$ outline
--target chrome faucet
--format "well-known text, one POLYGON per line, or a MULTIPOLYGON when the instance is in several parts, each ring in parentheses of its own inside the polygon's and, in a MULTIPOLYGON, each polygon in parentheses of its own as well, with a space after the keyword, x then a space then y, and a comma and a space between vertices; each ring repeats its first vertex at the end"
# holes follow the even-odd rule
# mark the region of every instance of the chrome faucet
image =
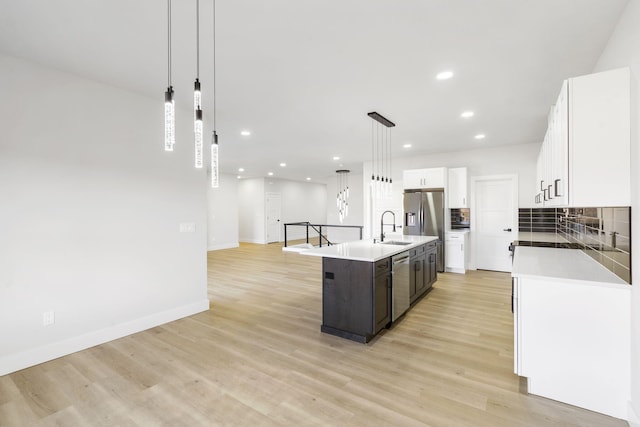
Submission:
POLYGON ((384 240, 385 235, 383 229, 384 225, 392 225, 393 227, 393 232, 397 231, 396 230, 395 218, 395 214, 393 211, 387 210, 382 213, 381 218, 381 233, 380 242, 383 242, 384 240), (384 224, 384 217, 386 213, 391 213, 393 216, 393 224, 384 224))

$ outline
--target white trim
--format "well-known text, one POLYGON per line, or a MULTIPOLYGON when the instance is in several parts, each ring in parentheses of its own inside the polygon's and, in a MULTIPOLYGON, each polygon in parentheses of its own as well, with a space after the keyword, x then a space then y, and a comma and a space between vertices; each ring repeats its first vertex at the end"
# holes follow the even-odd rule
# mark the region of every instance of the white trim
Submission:
POLYGON ((636 408, 633 401, 629 401, 628 404, 628 413, 627 420, 630 426, 631 427, 640 427, 640 408, 636 408))
POLYGON ((239 243, 230 243, 226 244, 209 245, 206 251, 213 251, 225 249, 235 248, 239 247, 239 243))
POLYGON ((239 241, 241 243, 245 243, 262 244, 266 244, 266 241, 261 239, 250 239, 240 238, 239 241))
POLYGON ((42 363, 79 351, 142 331, 195 314, 209 310, 209 299, 204 299, 197 302, 150 315, 67 339, 6 356, 0 358, 0 376, 4 375, 42 363))

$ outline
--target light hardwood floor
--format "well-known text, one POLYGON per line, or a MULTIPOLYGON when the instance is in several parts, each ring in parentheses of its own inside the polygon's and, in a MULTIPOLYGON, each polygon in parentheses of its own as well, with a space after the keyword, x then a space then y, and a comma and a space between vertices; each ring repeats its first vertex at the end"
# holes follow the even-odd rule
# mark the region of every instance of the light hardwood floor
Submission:
POLYGON ((395 326, 365 345, 321 333, 321 259, 281 251, 281 245, 243 245, 239 248, 208 253, 209 311, 139 333, 0 378, 0 426, 116 426, 285 425, 404 426, 625 426, 623 421, 524 393, 519 378, 512 373, 513 358, 512 317, 510 309, 510 280, 508 274, 478 271, 466 275, 440 274, 434 289, 395 326))

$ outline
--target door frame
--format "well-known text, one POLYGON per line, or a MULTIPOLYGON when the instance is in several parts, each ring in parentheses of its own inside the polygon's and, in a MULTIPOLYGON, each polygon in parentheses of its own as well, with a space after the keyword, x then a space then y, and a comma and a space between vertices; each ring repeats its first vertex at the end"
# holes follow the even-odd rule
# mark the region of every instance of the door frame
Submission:
POLYGON ((518 178, 518 174, 502 174, 500 175, 474 176, 471 177, 471 200, 470 235, 471 249, 469 252, 470 256, 469 269, 473 270, 477 270, 476 255, 477 241, 476 243, 477 235, 476 223, 477 219, 476 188, 478 182, 497 180, 504 180, 508 179, 512 181, 513 185, 513 191, 512 195, 514 202, 513 219, 514 229, 516 234, 518 230, 518 210, 519 206, 518 191, 519 187, 518 178))
POLYGON ((279 192, 265 192, 265 207, 264 212, 265 230, 264 228, 265 236, 265 244, 280 242, 282 241, 282 230, 283 224, 281 220, 282 218, 282 194, 279 192), (269 239, 269 224, 268 220, 269 206, 269 202, 268 204, 269 197, 277 197, 279 198, 280 202, 279 210, 280 216, 278 227, 278 231, 277 240, 270 242, 269 239))

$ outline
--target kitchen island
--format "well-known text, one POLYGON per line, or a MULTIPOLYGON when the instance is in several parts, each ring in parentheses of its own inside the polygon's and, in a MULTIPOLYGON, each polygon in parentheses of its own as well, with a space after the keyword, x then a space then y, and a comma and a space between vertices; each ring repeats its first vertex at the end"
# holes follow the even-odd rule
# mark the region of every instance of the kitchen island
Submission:
POLYGON ((321 328, 323 332, 364 343, 368 342, 379 332, 401 316, 411 304, 415 304, 431 287, 437 278, 436 246, 437 236, 401 236, 382 242, 362 240, 303 251, 302 255, 319 256, 323 258, 322 282, 323 286, 323 322, 321 328))

